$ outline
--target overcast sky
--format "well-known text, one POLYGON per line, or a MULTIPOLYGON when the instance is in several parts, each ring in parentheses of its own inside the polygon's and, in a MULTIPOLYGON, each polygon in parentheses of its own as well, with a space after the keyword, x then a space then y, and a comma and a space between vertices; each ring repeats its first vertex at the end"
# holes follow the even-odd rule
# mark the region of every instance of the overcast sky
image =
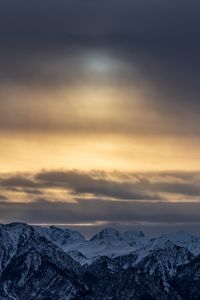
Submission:
POLYGON ((40 224, 67 224, 88 231, 104 226, 113 226, 123 228, 141 228, 147 231, 156 232, 160 230, 168 231, 183 228, 197 232, 199 227, 200 199, 200 128, 199 124, 200 104, 200 21, 199 17, 200 5, 199 1, 119 0, 28 0, 1 0, 0 5, 0 164, 0 222, 21 221, 40 224))

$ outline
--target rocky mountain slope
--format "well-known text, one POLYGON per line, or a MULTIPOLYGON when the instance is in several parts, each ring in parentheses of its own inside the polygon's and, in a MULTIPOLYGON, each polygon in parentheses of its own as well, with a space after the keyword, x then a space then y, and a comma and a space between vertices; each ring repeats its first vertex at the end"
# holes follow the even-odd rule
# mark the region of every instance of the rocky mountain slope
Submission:
POLYGON ((128 231, 123 233, 111 228, 104 229, 89 240, 85 239, 80 233, 73 230, 58 228, 54 226, 48 227, 31 226, 23 223, 13 223, 5 225, 0 224, 0 300, 7 300, 79 300, 151 300, 169 300, 174 299, 181 300, 200 299, 200 293, 198 288, 200 283, 200 238, 184 232, 179 232, 175 234, 147 237, 141 232, 128 231))

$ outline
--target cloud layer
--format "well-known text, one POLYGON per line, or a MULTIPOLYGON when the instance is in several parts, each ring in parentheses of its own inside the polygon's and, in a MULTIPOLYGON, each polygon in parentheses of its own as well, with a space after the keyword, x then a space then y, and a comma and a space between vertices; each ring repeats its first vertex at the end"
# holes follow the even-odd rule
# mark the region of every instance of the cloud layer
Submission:
POLYGON ((200 5, 199 1, 117 0, 56 0, 1 0, 0 5, 0 161, 1 168, 0 179, 0 220, 5 221, 19 220, 35 223, 62 223, 81 224, 102 222, 124 224, 141 224, 169 226, 179 224, 198 224, 200 188, 200 141, 199 137, 200 91, 199 87, 200 69, 200 21, 199 17, 200 5), (96 168, 103 171, 91 171, 96 168), (38 171, 43 168, 48 171, 38 171))
MULTIPOLYGON (((51 134, 63 134, 76 136, 93 135, 111 135, 111 139, 120 134, 132 138, 139 136, 157 136, 161 139, 177 139, 178 143, 184 141, 180 148, 185 148, 185 143, 189 145, 187 157, 195 157, 195 148, 200 149, 199 136, 199 116, 200 110, 199 93, 200 61, 199 57, 200 45, 198 37, 200 33, 200 23, 198 13, 200 5, 197 1, 146 1, 113 0, 105 1, 52 1, 24 1, 2 0, 0 6, 0 134, 17 132, 19 136, 24 132, 51 134)), ((180 149, 171 150, 178 154, 180 149)))
POLYGON ((155 227, 160 224, 166 228, 173 226, 198 226, 199 222, 200 202, 200 190, 199 185, 200 173, 196 172, 171 172, 149 173, 126 173, 115 172, 107 173, 103 171, 92 171, 87 173, 74 170, 72 171, 55 170, 53 171, 42 171, 36 174, 12 174, 2 175, 0 181, 1 198, 0 202, 1 210, 0 217, 3 222, 9 222, 14 218, 20 221, 35 223, 62 224, 78 224, 83 226, 87 224, 117 224, 123 226, 138 226, 155 227))

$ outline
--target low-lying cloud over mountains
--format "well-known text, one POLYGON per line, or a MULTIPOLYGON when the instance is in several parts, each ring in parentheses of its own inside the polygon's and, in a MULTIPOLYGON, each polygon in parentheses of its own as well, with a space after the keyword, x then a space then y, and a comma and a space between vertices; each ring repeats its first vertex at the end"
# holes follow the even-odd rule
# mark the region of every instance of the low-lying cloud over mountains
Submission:
POLYGON ((0 213, 0 218, 5 222, 11 221, 14 215, 21 221, 28 221, 32 223, 45 223, 50 224, 55 223, 76 225, 78 226, 90 224, 96 226, 103 224, 118 224, 121 226, 137 226, 156 227, 158 225, 169 229, 174 226, 198 227, 200 209, 199 196, 200 192, 199 185, 200 174, 198 172, 188 173, 179 172, 147 173, 126 173, 114 172, 108 173, 101 171, 82 172, 75 170, 70 171, 56 170, 52 171, 43 171, 36 173, 22 174, 22 173, 2 175, 0 179, 0 189, 1 193, 0 204, 1 208, 0 213))

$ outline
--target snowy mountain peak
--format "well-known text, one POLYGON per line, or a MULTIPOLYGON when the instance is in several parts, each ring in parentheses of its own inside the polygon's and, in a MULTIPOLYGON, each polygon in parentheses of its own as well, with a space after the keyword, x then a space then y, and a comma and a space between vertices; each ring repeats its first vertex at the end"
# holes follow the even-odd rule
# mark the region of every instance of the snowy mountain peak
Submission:
POLYGON ((140 240, 144 238, 144 233, 141 231, 136 231, 128 230, 130 231, 125 231, 125 232, 121 234, 122 239, 126 241, 130 246, 136 246, 136 245, 140 240))
POLYGON ((191 239, 193 236, 189 233, 183 230, 180 230, 171 235, 172 236, 174 236, 174 238, 182 240, 191 240, 191 239))
POLYGON ((163 235, 159 236, 160 237, 150 239, 149 244, 148 242, 148 247, 152 250, 169 249, 174 248, 176 246, 173 242, 169 240, 167 236, 163 235))
POLYGON ((7 243, 13 244, 11 245, 15 247, 19 242, 27 240, 30 236, 32 234, 33 228, 25 223, 15 222, 16 223, 12 223, 4 225, 2 224, 0 227, 0 236, 1 238, 6 236, 7 243))
POLYGON ((70 240, 74 242, 85 242, 85 238, 82 234, 77 231, 69 229, 64 229, 65 234, 69 236, 70 240))
POLYGON ((28 226, 27 223, 23 222, 11 222, 13 223, 5 224, 6 225, 2 224, 3 225, 6 227, 21 227, 28 226))
POLYGON ((167 238, 173 242, 175 244, 179 246, 187 248, 190 251, 195 255, 200 254, 200 237, 195 236, 183 230, 181 230, 177 232, 176 233, 167 235, 167 238))
POLYGON ((92 237, 90 241, 99 241, 103 240, 109 242, 115 241, 119 241, 123 240, 121 239, 119 231, 115 230, 117 229, 110 228, 106 228, 104 229, 97 234, 92 237))
POLYGON ((140 238, 144 237, 144 233, 142 231, 138 231, 128 230, 129 231, 125 231, 123 234, 124 237, 128 239, 136 238, 140 238))
POLYGON ((49 240, 53 242, 57 245, 63 247, 69 245, 75 244, 79 244, 85 242, 85 239, 82 234, 76 231, 69 229, 64 229, 53 226, 47 227, 49 228, 36 226, 34 228, 41 234, 43 235, 49 240))
POLYGON ((200 255, 196 255, 188 249, 199 252, 200 238, 181 232, 173 234, 148 237, 141 232, 128 231, 123 234, 112 228, 107 228, 98 233, 90 240, 86 240, 79 232, 69 229, 58 228, 54 226, 48 227, 31 226, 23 223, 13 223, 6 225, 0 225, 0 275, 1 279, 0 288, 0 299, 5 300, 9 299, 22 300, 44 299, 59 300, 86 299, 90 300, 101 299, 139 300, 143 299, 168 300, 187 300, 200 299, 199 285, 200 263, 200 255), (193 288, 197 296, 194 297, 193 288))

